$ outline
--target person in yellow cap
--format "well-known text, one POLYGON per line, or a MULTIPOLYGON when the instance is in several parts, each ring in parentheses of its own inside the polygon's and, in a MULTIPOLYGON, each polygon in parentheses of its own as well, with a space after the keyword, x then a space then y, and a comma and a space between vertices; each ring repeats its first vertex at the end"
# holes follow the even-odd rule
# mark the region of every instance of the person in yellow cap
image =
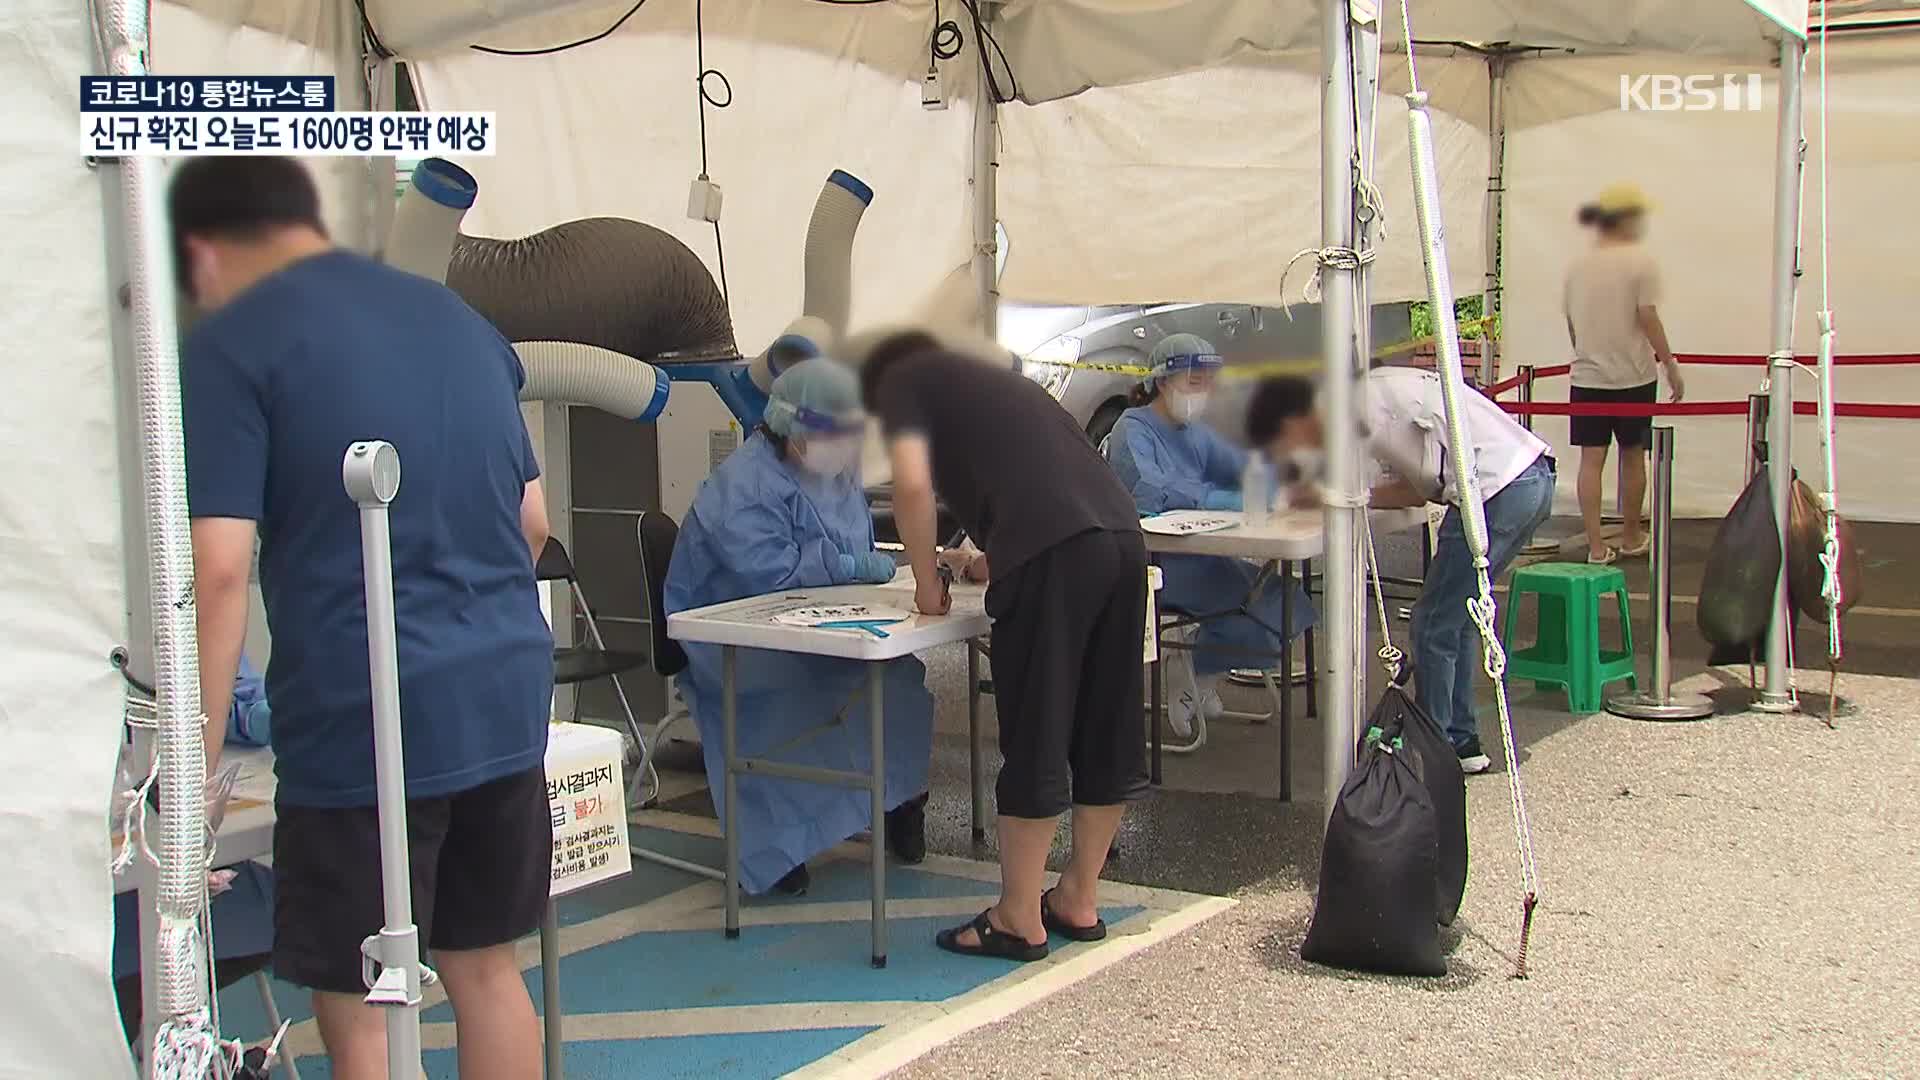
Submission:
MULTIPOLYGON (((1674 403, 1683 399, 1684 383, 1657 308, 1662 285, 1656 262, 1641 242, 1652 203, 1635 184, 1614 184, 1578 210, 1578 222, 1595 230, 1595 245, 1574 260, 1565 277, 1563 308, 1573 350, 1570 401, 1577 404, 1655 404, 1658 396, 1658 369, 1664 369, 1674 403)), ((1589 547, 1589 563, 1608 564, 1620 556, 1644 556, 1650 545, 1642 523, 1652 418, 1576 414, 1569 418, 1570 441, 1581 453, 1577 489, 1589 547), (1619 549, 1609 546, 1602 533, 1601 511, 1604 474, 1610 445, 1617 442, 1621 450, 1623 527, 1619 549)))

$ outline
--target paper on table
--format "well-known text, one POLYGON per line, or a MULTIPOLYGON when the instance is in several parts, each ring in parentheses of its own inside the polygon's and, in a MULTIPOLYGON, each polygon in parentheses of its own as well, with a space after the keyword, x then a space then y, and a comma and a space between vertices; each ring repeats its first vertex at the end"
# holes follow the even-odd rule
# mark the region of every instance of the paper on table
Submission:
POLYGON ((1145 531, 1157 534, 1178 536, 1221 531, 1232 528, 1242 523, 1242 516, 1236 513, 1194 510, 1181 510, 1167 512, 1142 519, 1141 528, 1145 531))
MULTIPOLYGON (((784 625, 812 628, 820 627, 824 624, 858 622, 885 625, 908 621, 912 618, 912 614, 895 608, 860 604, 851 605, 811 606, 774 614, 772 621, 784 625)), ((845 628, 852 632, 859 632, 857 628, 845 628)))

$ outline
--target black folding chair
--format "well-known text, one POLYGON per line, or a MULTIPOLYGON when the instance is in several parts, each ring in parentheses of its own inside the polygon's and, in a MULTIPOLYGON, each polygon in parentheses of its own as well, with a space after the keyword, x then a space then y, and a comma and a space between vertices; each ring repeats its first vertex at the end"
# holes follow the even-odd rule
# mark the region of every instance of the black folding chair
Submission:
MULTIPOLYGON (((575 568, 563 544, 550 536, 536 565, 536 578, 542 582, 563 581, 567 583, 574 606, 587 631, 589 644, 555 648, 555 684, 575 686, 604 678, 611 682, 629 734, 642 758, 641 767, 646 767, 647 746, 620 679, 621 674, 647 666, 650 658, 642 653, 608 649, 579 583, 575 568)), ((579 718, 579 701, 576 693, 574 719, 579 718)))

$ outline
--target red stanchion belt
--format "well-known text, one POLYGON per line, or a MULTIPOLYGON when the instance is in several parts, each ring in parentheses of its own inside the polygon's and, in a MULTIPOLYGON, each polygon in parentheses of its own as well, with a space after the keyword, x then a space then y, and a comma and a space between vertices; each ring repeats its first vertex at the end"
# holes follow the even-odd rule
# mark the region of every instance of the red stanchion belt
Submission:
MULTIPOLYGON (((1747 402, 1693 402, 1650 404, 1581 402, 1532 402, 1498 401, 1499 406, 1510 413, 1521 415, 1607 416, 1618 417, 1695 416, 1744 416, 1748 410, 1747 402)), ((1920 405, 1873 403, 1835 403, 1834 410, 1836 417, 1847 418, 1920 419, 1920 405)), ((1795 401, 1795 415, 1818 415, 1817 402, 1795 401)))

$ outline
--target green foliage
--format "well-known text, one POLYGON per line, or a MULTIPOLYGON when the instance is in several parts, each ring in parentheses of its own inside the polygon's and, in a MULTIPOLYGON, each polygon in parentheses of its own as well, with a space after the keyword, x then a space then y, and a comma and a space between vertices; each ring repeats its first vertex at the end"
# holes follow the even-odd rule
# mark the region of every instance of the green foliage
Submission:
MULTIPOLYGON (((1430 302, 1416 301, 1411 306, 1411 335, 1417 339, 1431 336, 1436 332, 1430 302)), ((1484 297, 1480 293, 1456 298, 1455 309, 1455 321, 1462 324, 1482 319, 1484 311, 1484 297)), ((1493 329, 1498 337, 1499 324, 1497 320, 1493 329)), ((1467 336, 1478 337, 1478 332, 1467 336)))

